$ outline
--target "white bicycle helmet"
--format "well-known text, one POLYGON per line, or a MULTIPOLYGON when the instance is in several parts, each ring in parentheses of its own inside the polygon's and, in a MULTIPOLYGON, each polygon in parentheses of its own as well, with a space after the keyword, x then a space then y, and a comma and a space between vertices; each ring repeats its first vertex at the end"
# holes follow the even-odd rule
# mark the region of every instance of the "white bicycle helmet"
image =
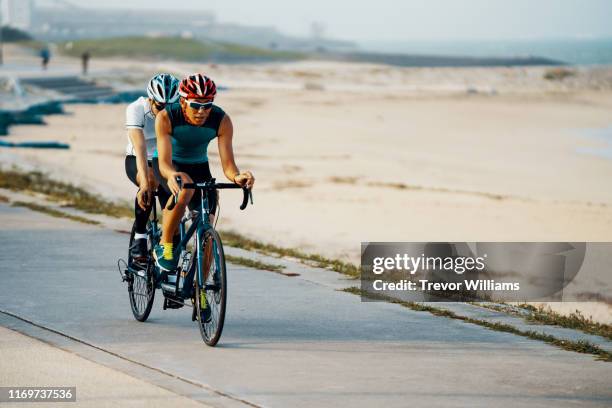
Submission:
POLYGON ((179 80, 175 77, 169 74, 162 73, 154 76, 149 82, 147 88, 147 93, 149 97, 157 102, 166 104, 167 103, 173 103, 177 101, 179 97, 178 89, 179 87, 179 80))

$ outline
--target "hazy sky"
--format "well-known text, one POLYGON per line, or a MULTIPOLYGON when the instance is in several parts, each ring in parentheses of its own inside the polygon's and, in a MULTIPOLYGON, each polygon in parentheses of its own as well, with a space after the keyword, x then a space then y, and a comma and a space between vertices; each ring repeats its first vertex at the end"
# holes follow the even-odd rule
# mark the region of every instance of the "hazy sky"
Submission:
POLYGON ((612 0, 351 0, 180 0, 176 1, 136 0, 106 0, 102 2, 93 2, 86 0, 67 0, 72 3, 86 7, 125 8, 152 8, 167 9, 178 3, 182 9, 202 9, 214 11, 221 22, 234 22, 246 24, 274 26, 286 33, 298 35, 308 35, 312 21, 321 22, 327 27, 325 32, 328 37, 356 40, 376 40, 395 41, 451 39, 519 39, 583 37, 612 37, 612 0))

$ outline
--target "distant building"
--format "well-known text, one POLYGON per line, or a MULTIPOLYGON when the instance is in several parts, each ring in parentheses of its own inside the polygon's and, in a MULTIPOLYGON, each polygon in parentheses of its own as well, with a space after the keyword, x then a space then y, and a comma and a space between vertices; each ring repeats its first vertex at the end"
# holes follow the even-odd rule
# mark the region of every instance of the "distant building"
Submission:
POLYGON ((285 35, 273 27, 261 27, 217 22, 214 12, 203 10, 158 10, 149 8, 129 9, 108 9, 83 7, 77 6, 66 0, 36 0, 31 32, 37 39, 45 41, 70 41, 74 40, 131 36, 166 37, 173 36, 198 40, 222 41, 278 50, 310 51, 323 49, 333 51, 348 51, 356 49, 354 43, 323 38, 324 26, 319 29, 319 38, 302 38, 285 35))
POLYGON ((38 38, 50 41, 61 40, 59 41, 83 38, 103 38, 123 36, 177 36, 189 31, 197 31, 216 22, 214 13, 203 10, 176 10, 178 11, 147 9, 108 9, 80 7, 63 0, 39 0, 36 4, 36 11, 33 34, 38 38))
POLYGON ((1 22, 3 26, 8 26, 22 30, 27 31, 30 29, 31 25, 33 5, 33 0, 0 0, 0 4, 1 22))

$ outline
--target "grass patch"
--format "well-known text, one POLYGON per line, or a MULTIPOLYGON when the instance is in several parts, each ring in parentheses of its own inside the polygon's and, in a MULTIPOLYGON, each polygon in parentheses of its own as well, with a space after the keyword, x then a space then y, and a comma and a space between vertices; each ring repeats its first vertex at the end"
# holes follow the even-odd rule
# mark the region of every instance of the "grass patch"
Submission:
POLYGON ((595 322, 592 318, 588 318, 583 315, 577 310, 568 316, 562 315, 549 309, 545 309, 543 306, 537 307, 526 304, 522 304, 518 306, 526 310, 530 313, 523 317, 528 321, 557 326, 579 330, 585 333, 597 335, 612 341, 612 325, 595 322))
POLYGON ((231 246, 247 250, 254 250, 269 255, 273 255, 283 257, 290 257, 295 258, 308 265, 328 269, 356 278, 360 276, 360 268, 353 264, 335 259, 328 258, 315 254, 309 254, 293 248, 286 248, 264 243, 244 237, 243 235, 233 231, 222 231, 221 236, 224 243, 231 246))
POLYGON ((7 203, 10 201, 6 196, 2 195, 0 195, 0 202, 7 203))
MULTIPOLYGON (((479 196, 494 200, 500 200, 508 198, 510 197, 498 194, 473 191, 456 190, 439 187, 427 187, 416 185, 411 185, 399 182, 362 182, 361 184, 371 187, 382 188, 389 188, 399 190, 424 191, 430 192, 460 194, 479 196)), ((359 181, 357 177, 341 177, 335 176, 328 179, 331 182, 337 184, 343 184, 354 185, 359 181)))
POLYGON ((561 81, 566 78, 575 76, 576 72, 573 70, 561 67, 556 68, 552 68, 546 71, 543 76, 544 79, 552 81, 561 81))
POLYGON ((528 322, 532 322, 537 323, 561 327, 570 329, 579 330, 587 334, 597 335, 612 341, 612 325, 595 322, 592 318, 588 318, 582 315, 579 309, 567 316, 553 311, 550 308, 546 309, 542 305, 537 307, 529 304, 522 304, 515 306, 509 305, 502 302, 498 304, 483 304, 476 302, 472 302, 474 305, 504 313, 511 314, 522 318, 528 322), (519 312, 517 308, 523 309, 527 314, 519 312))
POLYGON ((286 267, 283 265, 271 264, 248 258, 238 256, 226 255, 225 256, 226 260, 232 263, 254 268, 264 270, 275 272, 281 272, 286 267))
POLYGON ((59 50, 64 54, 76 57, 80 57, 83 52, 88 51, 95 57, 110 57, 123 56, 132 58, 139 57, 182 60, 183 61, 206 61, 211 60, 227 62, 234 62, 260 60, 294 60, 304 58, 303 54, 295 52, 279 51, 225 42, 203 41, 178 37, 156 37, 134 36, 130 37, 122 37, 78 40, 64 43, 60 45, 59 50))
POLYGON ((4 188, 15 191, 27 191, 46 194, 51 200, 65 202, 65 205, 92 214, 102 214, 114 217, 133 217, 133 210, 128 206, 109 201, 98 195, 90 193, 81 187, 77 187, 71 184, 53 180, 40 172, 30 172, 24 173, 14 170, 0 170, 0 188, 4 188))
POLYGON ((520 330, 511 325, 500 323, 494 323, 483 320, 461 316, 451 311, 422 304, 415 302, 404 301, 381 295, 368 293, 357 287, 343 289, 342 291, 358 295, 372 299, 385 301, 403 306, 416 311, 425 311, 437 316, 446 317, 481 326, 492 330, 509 333, 536 340, 542 341, 565 350, 594 355, 600 360, 610 362, 612 361, 612 354, 585 340, 575 341, 559 339, 553 336, 533 331, 526 331, 520 330))
POLYGON ((92 220, 82 217, 70 214, 45 206, 40 205, 38 204, 20 201, 17 201, 11 204, 14 207, 23 207, 55 217, 68 219, 79 222, 87 224, 96 225, 100 224, 98 221, 92 220))
MULTIPOLYGON (((56 181, 39 172, 32 172, 24 173, 14 170, 0 170, 0 187, 15 191, 27 191, 45 194, 52 200, 64 202, 66 206, 81 210, 88 213, 107 215, 113 217, 133 218, 133 208, 128 205, 111 202, 98 195, 90 193, 80 187, 67 183, 56 181)), ((221 235, 224 243, 230 246, 247 250, 254 250, 264 254, 282 257, 292 257, 307 265, 329 269, 357 279, 360 275, 360 268, 353 264, 339 260, 327 258, 316 254, 307 254, 297 249, 280 247, 247 238, 235 231, 221 231, 221 235)))

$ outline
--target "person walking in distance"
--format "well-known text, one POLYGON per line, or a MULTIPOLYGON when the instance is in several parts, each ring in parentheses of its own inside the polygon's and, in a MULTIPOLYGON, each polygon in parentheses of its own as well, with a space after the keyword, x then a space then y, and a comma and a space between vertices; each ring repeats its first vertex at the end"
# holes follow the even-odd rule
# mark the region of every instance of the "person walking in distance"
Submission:
POLYGON ((83 75, 87 75, 88 69, 89 60, 91 55, 90 54, 89 50, 87 50, 83 52, 81 56, 82 68, 82 73, 83 75))

